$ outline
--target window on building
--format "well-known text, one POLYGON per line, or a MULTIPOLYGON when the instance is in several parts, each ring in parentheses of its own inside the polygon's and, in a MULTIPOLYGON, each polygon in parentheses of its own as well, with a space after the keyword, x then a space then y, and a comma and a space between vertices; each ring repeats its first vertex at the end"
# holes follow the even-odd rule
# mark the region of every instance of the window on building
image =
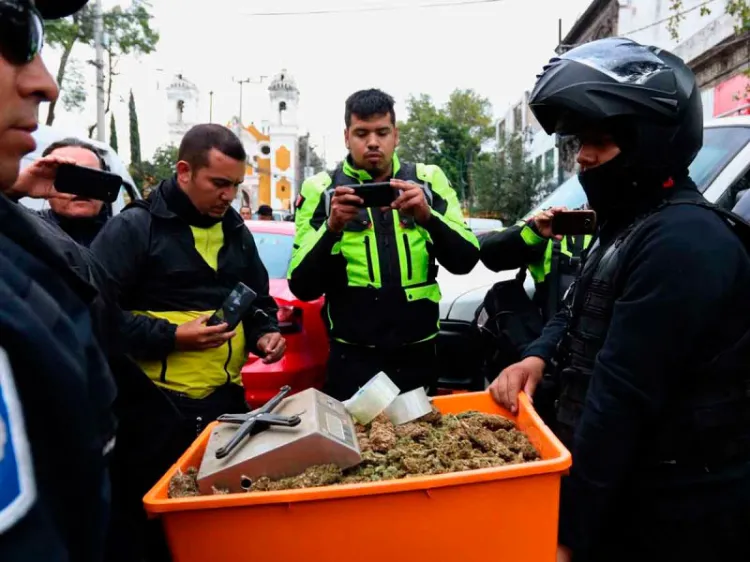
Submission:
POLYGON ((522 106, 520 103, 513 109, 514 129, 515 132, 521 132, 523 124, 522 119, 522 106))
POLYGON ((554 149, 550 149, 545 153, 544 160, 544 177, 547 179, 551 179, 554 174, 554 149))
POLYGON ((540 155, 536 157, 535 161, 535 165, 538 173, 543 176, 544 175, 544 171, 542 167, 542 155, 540 155))
POLYGON ((503 145, 506 139, 506 123, 503 119, 503 121, 499 122, 497 127, 498 135, 498 143, 501 147, 503 145))

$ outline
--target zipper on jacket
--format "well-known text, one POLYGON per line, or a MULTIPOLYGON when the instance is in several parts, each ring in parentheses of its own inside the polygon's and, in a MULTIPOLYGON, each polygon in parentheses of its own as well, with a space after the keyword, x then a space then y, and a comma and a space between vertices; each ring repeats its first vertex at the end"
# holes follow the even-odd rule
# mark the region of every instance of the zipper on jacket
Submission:
POLYGON ((232 343, 231 339, 227 341, 228 348, 228 352, 227 359, 224 365, 224 369, 227 376, 227 383, 228 385, 231 381, 231 376, 228 370, 228 367, 231 360, 232 354, 232 343))
POLYGON ((166 380, 167 363, 167 359, 165 356, 161 361, 161 366, 160 381, 165 384, 166 380))
POLYGON ((371 252, 371 244, 370 237, 366 236, 364 239, 364 243, 366 251, 367 264, 370 281, 374 283, 375 279, 373 262, 371 252))
POLYGON ((408 237, 406 233, 402 233, 405 251, 407 270, 407 276, 408 280, 412 279, 413 272, 412 267, 412 258, 410 250, 410 246, 408 237))

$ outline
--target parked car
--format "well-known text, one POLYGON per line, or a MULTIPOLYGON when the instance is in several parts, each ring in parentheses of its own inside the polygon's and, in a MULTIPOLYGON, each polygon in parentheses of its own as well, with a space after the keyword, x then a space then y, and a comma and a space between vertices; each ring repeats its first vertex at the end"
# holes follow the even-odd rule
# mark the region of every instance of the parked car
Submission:
MULTIPOLYGON (((479 263, 471 273, 465 276, 454 276, 442 269, 438 277, 444 296, 441 306, 441 330, 438 341, 441 386, 448 388, 481 390, 486 386, 479 370, 481 359, 478 346, 478 335, 472 325, 475 312, 494 283, 515 277, 518 270, 494 273, 479 263)), ((750 116, 740 116, 709 121, 705 123, 703 147, 690 167, 690 175, 700 190, 708 200, 730 210, 737 204, 739 195, 750 187, 750 116)), ((527 218, 546 208, 554 206, 579 207, 586 202, 586 197, 576 175, 563 183, 545 199, 526 214, 527 218)), ((528 275, 524 286, 529 294, 533 296, 534 284, 528 275)))
POLYGON ((479 233, 495 230, 502 229, 504 225, 502 221, 498 219, 478 218, 470 217, 466 219, 467 226, 476 234, 481 234, 479 233))
MULTIPOLYGON (((45 149, 52 143, 63 139, 72 137, 95 146, 103 152, 104 158, 111 172, 120 176, 123 180, 123 184, 117 199, 112 204, 113 215, 118 213, 131 201, 142 198, 125 164, 117 153, 107 144, 75 134, 71 134, 61 129, 40 124, 38 128, 33 134, 37 146, 35 150, 23 157, 21 164, 21 169, 25 168, 41 157, 45 149)), ((33 199, 25 197, 19 201, 31 209, 42 210, 48 207, 48 202, 40 199, 33 199)))
POLYGON ((283 221, 258 221, 252 220, 245 223, 253 234, 261 258, 268 271, 270 282, 270 293, 279 306, 278 318, 280 329, 287 342, 287 353, 278 363, 266 365, 256 355, 251 354, 241 372, 247 402, 252 407, 257 407, 267 402, 285 385, 290 385, 295 392, 311 387, 320 389, 324 381, 329 346, 326 329, 321 316, 323 298, 310 302, 299 301, 288 289, 287 272, 291 257, 295 230, 294 223, 283 221))

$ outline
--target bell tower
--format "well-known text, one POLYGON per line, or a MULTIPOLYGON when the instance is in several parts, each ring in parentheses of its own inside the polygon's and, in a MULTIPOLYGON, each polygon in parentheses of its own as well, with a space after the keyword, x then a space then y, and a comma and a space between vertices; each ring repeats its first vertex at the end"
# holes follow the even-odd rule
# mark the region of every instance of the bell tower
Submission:
POLYGON ((294 79, 286 69, 282 69, 273 79, 268 87, 271 109, 268 134, 270 138, 271 180, 273 187, 270 196, 271 205, 276 209, 290 210, 295 197, 296 175, 298 154, 298 139, 299 135, 298 118, 299 90, 294 79))

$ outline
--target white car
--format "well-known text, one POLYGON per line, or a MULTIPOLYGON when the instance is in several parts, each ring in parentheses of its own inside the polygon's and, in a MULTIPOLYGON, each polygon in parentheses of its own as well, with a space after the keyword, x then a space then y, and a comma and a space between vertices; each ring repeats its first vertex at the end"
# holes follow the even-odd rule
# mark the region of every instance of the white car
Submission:
MULTIPOLYGON (((69 134, 64 130, 40 124, 37 130, 33 133, 37 146, 34 152, 28 154, 22 159, 21 170, 41 157, 45 149, 52 143, 71 137, 92 145, 101 150, 111 172, 120 176, 123 180, 123 185, 116 201, 112 203, 112 209, 113 215, 119 213, 130 201, 141 198, 140 192, 135 187, 135 183, 122 159, 109 145, 74 134, 69 134)), ((49 206, 46 200, 25 198, 20 199, 21 203, 30 208, 41 211, 49 206)))
MULTIPOLYGON (((472 325, 475 312, 494 283, 514 278, 519 270, 493 273, 480 262, 469 275, 455 276, 441 268, 438 278, 443 295, 440 305, 441 315, 441 330, 438 340, 441 387, 450 388, 482 389, 486 386, 479 370, 481 360, 478 344, 478 335, 472 325)), ((732 211, 737 203, 739 194, 750 188, 750 116, 723 118, 707 122, 704 127, 704 140, 703 147, 690 167, 690 175, 707 200, 732 211)), ((554 206, 579 207, 587 201, 577 176, 572 176, 525 216, 530 217, 542 209, 554 206)), ((527 274, 525 285, 528 293, 533 295, 534 285, 527 274)))

